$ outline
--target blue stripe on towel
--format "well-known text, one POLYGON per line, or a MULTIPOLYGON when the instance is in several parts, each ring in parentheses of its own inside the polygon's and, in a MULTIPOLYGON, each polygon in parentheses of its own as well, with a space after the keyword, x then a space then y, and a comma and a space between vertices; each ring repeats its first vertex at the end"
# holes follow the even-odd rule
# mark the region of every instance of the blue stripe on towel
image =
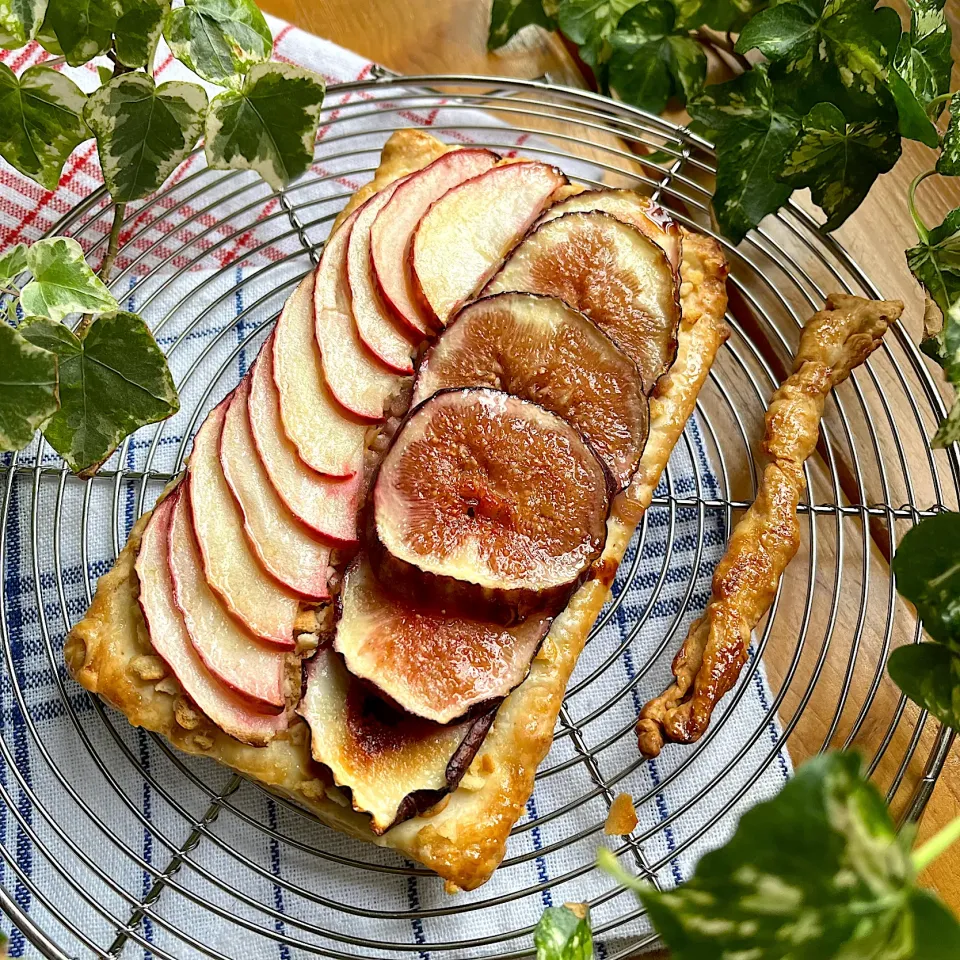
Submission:
MULTIPOLYGON (((541 855, 535 858, 537 874, 540 883, 548 883, 550 879, 545 857, 541 855)), ((543 846, 540 828, 534 824, 530 832, 535 850, 540 851, 543 846)), ((527 812, 531 820, 536 821, 538 816, 535 797, 531 795, 526 806, 527 812)), ((549 888, 544 888, 541 892, 541 897, 545 907, 553 906, 552 896, 549 888)))
MULTIPOLYGON (((269 847, 271 872, 274 877, 281 878, 281 850, 279 840, 274 836, 270 838, 269 847)), ((268 820, 270 828, 275 834, 278 828, 278 819, 276 803, 271 799, 267 799, 268 820)), ((283 889, 279 884, 273 884, 274 908, 281 913, 285 912, 283 889)), ((288 945, 278 943, 280 960, 290 960, 291 955, 288 945)), ((274 923, 276 932, 281 936, 285 936, 285 925, 281 919, 275 919, 274 923)))
MULTIPOLYGON (((415 875, 409 875, 406 882, 408 906, 411 912, 420 911, 419 877, 415 875)), ((411 924, 415 943, 419 945, 426 945, 426 940, 423 922, 419 917, 411 917, 411 924)), ((420 960, 430 960, 430 953, 421 949, 418 953, 420 960)), ((408 860, 405 865, 409 868, 416 866, 408 860)))

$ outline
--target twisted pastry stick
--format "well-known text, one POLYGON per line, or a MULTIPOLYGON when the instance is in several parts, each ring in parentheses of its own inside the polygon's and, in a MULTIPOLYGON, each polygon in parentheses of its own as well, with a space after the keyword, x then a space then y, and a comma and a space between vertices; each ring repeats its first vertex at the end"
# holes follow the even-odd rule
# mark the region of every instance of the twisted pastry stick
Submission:
POLYGON ((774 394, 766 414, 763 450, 767 460, 757 497, 735 528, 713 578, 711 599, 703 617, 694 622, 672 665, 674 682, 664 693, 645 704, 636 726, 640 752, 646 757, 657 757, 665 740, 693 743, 706 731, 715 705, 734 686, 746 661, 751 632, 772 603, 779 579, 801 544, 797 508, 805 487, 803 463, 815 449, 827 394, 871 354, 890 325, 903 313, 900 301, 873 301, 842 294, 829 295, 824 309, 813 316, 804 327, 792 373, 774 394))

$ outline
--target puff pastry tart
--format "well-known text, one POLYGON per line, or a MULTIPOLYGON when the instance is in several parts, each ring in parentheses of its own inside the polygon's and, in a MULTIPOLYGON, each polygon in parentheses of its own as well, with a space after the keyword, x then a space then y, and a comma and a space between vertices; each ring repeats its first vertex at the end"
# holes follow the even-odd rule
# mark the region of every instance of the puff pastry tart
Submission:
POLYGON ((726 264, 715 241, 677 227, 654 204, 628 191, 584 191, 547 163, 502 159, 485 149, 453 149, 418 131, 401 131, 386 142, 375 178, 356 193, 336 220, 318 269, 298 286, 247 378, 211 414, 195 439, 188 468, 137 523, 87 613, 66 638, 65 659, 77 682, 182 750, 218 761, 307 808, 333 828, 392 849, 436 871, 452 888, 473 889, 492 876, 533 787, 535 770, 548 751, 568 678, 724 337, 726 264))

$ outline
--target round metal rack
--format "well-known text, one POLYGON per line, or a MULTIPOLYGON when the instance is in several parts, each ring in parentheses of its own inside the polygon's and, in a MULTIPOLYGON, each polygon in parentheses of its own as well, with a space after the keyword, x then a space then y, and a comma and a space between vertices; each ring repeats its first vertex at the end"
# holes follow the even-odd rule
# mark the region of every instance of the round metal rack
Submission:
MULTIPOLYGON (((925 441, 946 409, 919 353, 902 328, 830 399, 801 517, 805 542, 761 628, 744 678, 699 744, 667 748, 654 779, 632 747, 635 701, 661 679, 694 611, 706 599, 697 585, 709 529, 725 535, 754 495, 758 471, 754 456, 767 400, 789 364, 801 325, 832 290, 879 296, 877 287, 804 208, 792 202, 735 248, 717 235, 708 210, 715 158, 709 143, 665 120, 595 95, 539 82, 448 76, 397 78, 381 74, 329 88, 312 172, 277 195, 249 173, 209 171, 196 156, 157 194, 135 209, 125 227, 111 289, 145 316, 179 373, 182 410, 173 420, 137 432, 90 482, 74 478, 42 442, 0 463, 0 561, 6 574, 0 609, 3 675, 0 691, 0 906, 26 938, 21 948, 50 958, 151 956, 506 957, 530 952, 532 920, 547 903, 568 901, 591 876, 608 805, 619 791, 630 791, 639 810, 657 809, 665 790, 687 783, 683 804, 613 845, 631 867, 658 883, 724 818, 736 814, 766 770, 829 747, 857 747, 901 821, 920 817, 953 736, 908 704, 883 675, 890 648, 920 639, 916 621, 897 595, 886 564, 904 530, 923 516, 959 505, 960 467, 955 449, 931 451, 925 441), (182 756, 81 690, 65 672, 61 643, 124 542, 129 526, 181 467, 196 427, 259 347, 286 295, 316 259, 333 219, 353 190, 371 176, 388 135, 408 126, 429 128, 439 137, 548 160, 582 183, 633 186, 651 194, 680 222, 718 237, 730 262, 730 340, 723 348, 676 456, 694 464, 702 448, 713 469, 683 485, 672 467, 639 531, 591 643, 605 624, 618 619, 621 639, 574 676, 559 720, 555 748, 539 772, 536 798, 547 797, 519 826, 496 882, 469 895, 445 896, 438 878, 389 852, 334 835, 305 812, 218 767, 182 756), (742 698, 759 677, 763 658, 770 702, 719 764, 711 751, 742 718, 742 698), (646 658, 621 677, 620 660, 636 636, 655 621, 664 624, 646 658), (207 920, 249 939, 239 954, 228 936, 210 936, 207 920), (651 570, 643 547, 656 533, 667 546, 651 570), (682 522, 695 532, 681 564, 675 534, 682 522), (659 606, 668 587, 679 600, 664 612, 659 606)), ((590 896, 606 957, 629 956, 654 941, 634 900, 610 882, 590 896)), ((65 216, 53 232, 77 236, 95 263, 108 243, 110 208, 102 189, 65 216)))

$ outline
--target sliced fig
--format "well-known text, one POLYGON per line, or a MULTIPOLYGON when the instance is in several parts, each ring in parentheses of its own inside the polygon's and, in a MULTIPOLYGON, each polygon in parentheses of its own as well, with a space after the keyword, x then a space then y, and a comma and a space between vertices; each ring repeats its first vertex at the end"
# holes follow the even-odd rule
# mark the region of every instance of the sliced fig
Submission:
POLYGON ((459 783, 479 749, 494 717, 494 710, 474 720, 446 726, 398 712, 382 702, 348 673, 338 655, 324 648, 306 666, 306 687, 298 711, 312 729, 312 757, 329 768, 337 785, 350 789, 354 809, 371 814, 371 829, 377 835, 431 807, 459 783))
POLYGON ((536 612, 547 616, 560 609, 604 547, 612 484, 602 463, 573 426, 538 405, 494 390, 474 388, 441 391, 420 405, 406 419, 378 470, 365 531, 377 577, 405 596, 421 600, 427 596, 440 610, 446 606, 509 623, 536 612))
POLYGON ((663 250, 638 229, 604 212, 568 213, 540 225, 520 243, 484 290, 485 295, 518 290, 558 297, 593 320, 638 364, 648 394, 675 359, 680 312, 675 276, 663 250))
POLYGON ((409 332, 409 328, 402 328, 384 303, 378 289, 371 260, 371 227, 376 217, 404 181, 400 180, 388 186, 373 196, 360 208, 351 228, 348 240, 347 272, 353 316, 360 338, 367 348, 388 368, 400 374, 409 374, 413 372, 411 356, 416 345, 423 337, 409 332))
POLYGON ((420 301, 439 325, 445 325, 451 314, 480 287, 518 240, 525 234, 557 189, 567 182, 563 174, 548 164, 537 162, 521 162, 498 166, 456 186, 434 203, 421 220, 414 236, 411 259, 414 280, 419 292, 420 301))
POLYGON ((492 167, 498 160, 497 155, 485 149, 472 148, 449 151, 409 177, 377 216, 371 228, 371 260, 376 281, 384 302, 400 323, 404 324, 414 337, 430 334, 430 323, 419 306, 410 271, 409 256, 413 235, 418 223, 431 204, 446 193, 450 188, 492 167))
POLYGON ((549 618, 531 616, 518 625, 508 627, 473 617, 470 611, 443 614, 426 605, 410 603, 393 595, 378 582, 367 558, 360 556, 345 573, 338 604, 340 611, 334 644, 352 675, 374 686, 389 701, 406 712, 444 725, 451 722, 485 704, 502 699, 525 678, 531 661, 550 625, 549 618))
POLYGON ((487 386, 540 404, 573 424, 607 466, 620 490, 629 483, 644 449, 648 427, 648 405, 638 367, 594 322, 556 298, 523 293, 504 293, 474 301, 461 309, 421 363, 412 400, 414 406, 439 390, 452 387, 487 386))
POLYGON ((682 238, 679 226, 660 205, 649 198, 627 189, 589 190, 573 196, 550 207, 540 219, 540 224, 568 213, 598 211, 608 213, 620 220, 635 226, 664 250, 676 275, 680 268, 682 238))
POLYGON ((136 560, 136 570, 139 581, 139 602, 153 648, 166 663, 191 699, 208 718, 230 736, 249 744, 262 747, 288 726, 290 716, 260 713, 249 702, 225 686, 207 669, 191 641, 181 613, 176 604, 168 561, 169 532, 177 497, 170 496, 157 505, 144 533, 136 560))

